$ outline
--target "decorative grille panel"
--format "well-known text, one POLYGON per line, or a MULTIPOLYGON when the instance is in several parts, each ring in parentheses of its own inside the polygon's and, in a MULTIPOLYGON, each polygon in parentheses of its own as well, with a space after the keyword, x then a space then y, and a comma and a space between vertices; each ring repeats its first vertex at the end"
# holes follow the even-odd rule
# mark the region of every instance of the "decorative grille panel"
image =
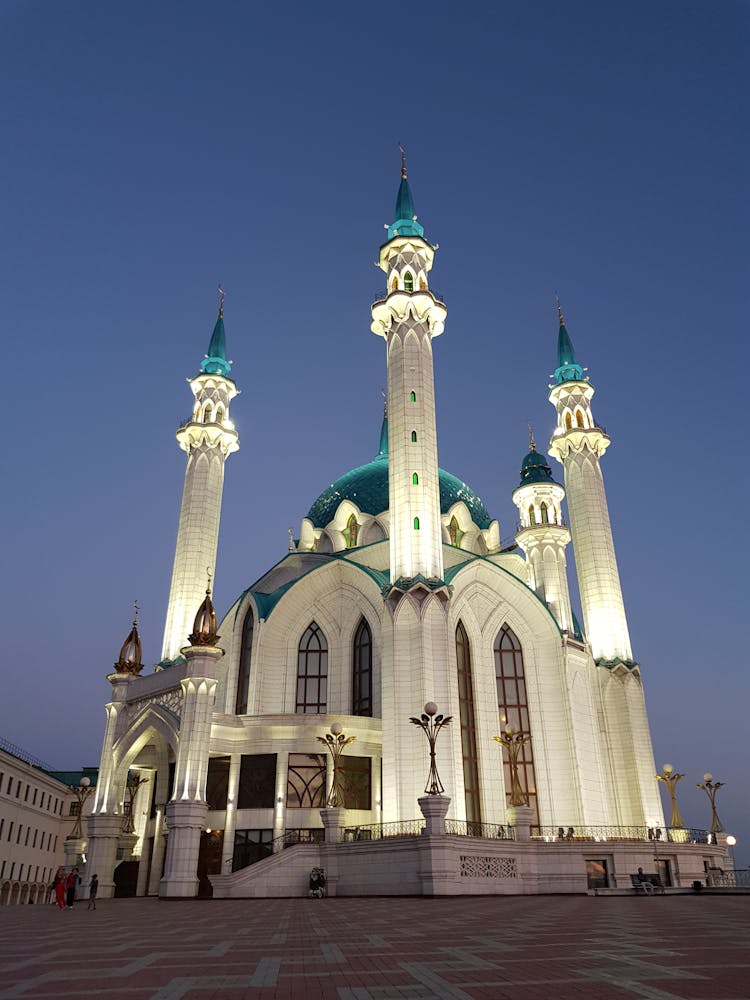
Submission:
POLYGON ((478 856, 470 855, 459 855, 461 877, 482 878, 517 878, 518 874, 516 858, 511 857, 478 856))

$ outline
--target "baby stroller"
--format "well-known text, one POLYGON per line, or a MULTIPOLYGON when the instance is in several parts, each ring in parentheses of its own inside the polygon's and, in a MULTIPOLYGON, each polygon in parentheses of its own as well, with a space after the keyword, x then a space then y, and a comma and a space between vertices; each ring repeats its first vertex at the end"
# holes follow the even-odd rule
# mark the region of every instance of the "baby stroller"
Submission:
POLYGON ((308 896, 311 898, 323 898, 326 894, 326 884, 325 869, 318 867, 311 869, 309 880, 309 889, 308 896))

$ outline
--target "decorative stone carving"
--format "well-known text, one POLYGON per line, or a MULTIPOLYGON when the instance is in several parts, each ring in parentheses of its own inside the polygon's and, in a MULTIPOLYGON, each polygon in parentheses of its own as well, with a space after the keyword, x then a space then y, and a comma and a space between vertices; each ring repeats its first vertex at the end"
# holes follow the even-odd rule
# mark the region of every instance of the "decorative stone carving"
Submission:
POLYGON ((518 878, 518 874, 516 858, 512 857, 504 857, 460 855, 460 877, 481 878, 518 878))

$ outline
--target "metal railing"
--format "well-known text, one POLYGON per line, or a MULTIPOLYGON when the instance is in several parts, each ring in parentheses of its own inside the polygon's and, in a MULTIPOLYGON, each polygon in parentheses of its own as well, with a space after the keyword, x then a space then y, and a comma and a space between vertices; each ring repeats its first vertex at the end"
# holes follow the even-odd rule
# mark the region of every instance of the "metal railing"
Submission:
POLYGON ((446 834, 495 840, 515 840, 515 830, 511 825, 493 824, 471 821, 450 819, 445 821, 445 830, 446 834))
POLYGON ((4 739, 0 738, 0 749, 9 753, 13 756, 33 766, 46 771, 54 770, 54 768, 49 764, 15 744, 4 739))
POLYGON ((709 887, 734 888, 750 888, 750 869, 737 869, 725 871, 719 869, 713 868, 707 870, 706 877, 706 882, 709 887))
POLYGON ((368 841, 395 838, 421 836, 424 830, 424 818, 405 821, 364 825, 351 828, 344 828, 342 840, 347 841, 368 841))
POLYGON ((516 521, 516 529, 517 533, 531 528, 558 527, 568 528, 569 526, 566 520, 563 516, 559 516, 556 518, 549 519, 546 521, 541 520, 528 523, 530 524, 525 524, 521 521, 516 521))
POLYGON ((549 843, 557 843, 579 841, 646 841, 654 844, 665 843, 716 844, 715 836, 708 831, 690 828, 665 829, 642 826, 595 826, 589 827, 575 826, 535 826, 531 828, 531 840, 549 843))

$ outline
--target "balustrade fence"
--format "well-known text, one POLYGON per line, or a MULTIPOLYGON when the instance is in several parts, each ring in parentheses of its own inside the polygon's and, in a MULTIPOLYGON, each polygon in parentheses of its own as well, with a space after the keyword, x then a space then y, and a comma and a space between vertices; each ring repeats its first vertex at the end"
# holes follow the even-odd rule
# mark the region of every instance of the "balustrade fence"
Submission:
POLYGON ((716 844, 716 838, 714 834, 704 830, 685 828, 666 829, 642 826, 596 826, 590 827, 554 826, 535 826, 530 829, 533 842, 553 843, 583 841, 614 841, 618 842, 637 841, 650 841, 656 846, 660 843, 716 844))

